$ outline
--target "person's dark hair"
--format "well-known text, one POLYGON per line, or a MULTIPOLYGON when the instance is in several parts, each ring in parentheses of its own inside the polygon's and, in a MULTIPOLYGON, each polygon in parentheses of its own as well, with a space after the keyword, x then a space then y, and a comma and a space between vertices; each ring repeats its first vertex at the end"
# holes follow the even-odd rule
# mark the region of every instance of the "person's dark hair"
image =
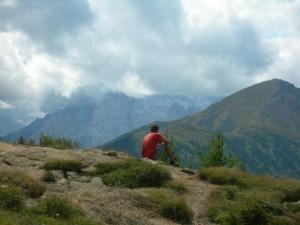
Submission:
POLYGON ((158 124, 152 124, 150 128, 151 132, 158 132, 159 131, 159 127, 158 124))

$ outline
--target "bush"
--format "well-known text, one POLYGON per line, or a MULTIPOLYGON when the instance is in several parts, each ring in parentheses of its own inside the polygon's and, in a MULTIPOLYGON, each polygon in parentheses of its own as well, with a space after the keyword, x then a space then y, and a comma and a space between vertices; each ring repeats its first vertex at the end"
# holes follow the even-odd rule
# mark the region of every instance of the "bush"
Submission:
POLYGON ((0 207, 6 209, 15 210, 19 210, 23 205, 23 194, 21 190, 19 188, 11 186, 6 186, 4 187, 0 187, 0 207))
POLYGON ((0 184, 4 184, 11 185, 21 188, 24 192, 27 195, 32 198, 37 198, 44 194, 46 187, 40 181, 36 180, 29 176, 21 172, 15 171, 0 171, 0 184))
POLYGON ((294 207, 295 205, 287 202, 295 202, 299 201, 300 182, 289 179, 275 179, 269 176, 263 176, 251 175, 235 169, 223 168, 206 168, 199 170, 199 175, 200 178, 215 184, 223 185, 216 190, 211 196, 209 203, 209 213, 213 222, 223 225, 245 225, 266 224, 271 225, 282 224, 298 224, 299 222, 297 216, 300 212, 300 207, 294 207))
POLYGON ((67 172, 70 171, 78 172, 78 173, 82 172, 82 168, 84 168, 84 166, 81 161, 71 160, 52 160, 47 162, 46 162, 43 167, 44 169, 49 170, 59 170, 63 171, 65 177, 67 178, 67 172))
POLYGON ((179 196, 172 192, 162 189, 150 189, 152 190, 147 190, 144 195, 142 195, 140 200, 141 204, 153 204, 153 208, 158 211, 158 213, 165 217, 173 220, 181 224, 190 224, 192 220, 192 212, 191 210, 185 202, 183 198, 179 196))
POLYGON ((56 180, 54 175, 51 171, 47 171, 43 174, 42 179, 42 181, 49 183, 56 182, 56 180))
POLYGON ((97 168, 101 168, 101 177, 104 184, 111 186, 126 187, 130 188, 145 187, 158 187, 162 185, 166 181, 171 179, 171 176, 169 172, 160 166, 156 165, 152 165, 148 163, 140 161, 134 160, 124 160, 126 161, 114 162, 110 164, 108 162, 104 164, 100 167, 97 168), (110 171, 106 173, 102 171, 110 171))
POLYGON ((164 182, 162 186, 169 189, 173 190, 178 193, 184 193, 186 190, 186 188, 183 183, 182 183, 178 181, 173 180, 169 180, 169 181, 164 182))

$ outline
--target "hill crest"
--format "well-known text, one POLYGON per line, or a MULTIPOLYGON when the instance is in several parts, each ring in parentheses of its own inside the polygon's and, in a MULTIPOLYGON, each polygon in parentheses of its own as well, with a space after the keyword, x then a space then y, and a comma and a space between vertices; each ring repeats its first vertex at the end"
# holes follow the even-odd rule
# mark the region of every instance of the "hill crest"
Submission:
MULTIPOLYGON (((167 132, 174 141, 178 151, 185 165, 189 165, 195 167, 199 166, 196 160, 200 151, 203 151, 208 144, 210 137, 216 132, 222 132, 225 137, 225 142, 227 150, 238 156, 252 172, 263 173, 270 173, 277 176, 290 176, 299 177, 300 169, 300 89, 289 83, 281 80, 275 79, 276 80, 266 81, 249 87, 235 93, 212 105, 200 112, 180 119, 162 124, 162 133, 167 132)), ((148 131, 148 127, 146 126, 122 136, 104 145, 102 147, 122 150, 134 155, 140 155, 140 142, 144 134, 148 131)))
MULTIPOLYGON (((33 178, 37 180, 41 180, 45 171, 43 166, 48 162, 72 160, 72 162, 80 162, 87 166, 80 172, 67 172, 67 179, 60 170, 53 170, 56 181, 51 183, 44 183, 46 186, 46 190, 42 197, 56 196, 66 198, 80 206, 87 215, 97 221, 101 221, 101 225, 117 224, 121 225, 136 224, 154 225, 159 224, 171 225, 182 224, 171 219, 165 218, 157 212, 157 207, 153 207, 151 204, 145 206, 139 202, 139 198, 150 191, 166 193, 167 188, 132 188, 112 187, 104 184, 102 178, 94 174, 96 167, 99 163, 113 163, 113 165, 124 160, 135 160, 123 153, 108 153, 100 150, 92 149, 85 151, 63 150, 41 147, 32 147, 20 145, 16 145, 0 142, 0 176, 9 171, 17 171, 33 178)), ((191 224, 197 224, 212 225, 207 216, 207 203, 208 197, 213 190, 215 186, 199 180, 196 175, 192 175, 182 172, 180 168, 172 167, 165 164, 147 160, 140 163, 156 165, 170 172, 172 179, 177 182, 183 183, 186 190, 182 197, 192 211, 192 219, 191 224)), ((40 199, 27 199, 25 205, 35 205, 40 199)), ((2 212, 0 206, 0 214, 2 219, 2 212)), ((64 224, 74 224, 65 222, 64 224)))

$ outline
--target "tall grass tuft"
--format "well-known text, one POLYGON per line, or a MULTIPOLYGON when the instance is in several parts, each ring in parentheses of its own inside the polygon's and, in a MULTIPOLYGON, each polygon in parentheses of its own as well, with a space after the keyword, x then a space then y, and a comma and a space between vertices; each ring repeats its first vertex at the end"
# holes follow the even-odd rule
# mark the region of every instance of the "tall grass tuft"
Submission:
POLYGON ((158 187, 162 185, 166 181, 171 179, 171 175, 167 170, 162 167, 157 165, 153 165, 147 162, 143 162, 142 160, 135 160, 129 159, 127 160, 123 160, 116 162, 110 162, 100 163, 95 167, 97 167, 96 174, 100 175, 104 184, 111 186, 125 187, 129 188, 148 187, 158 187))
POLYGON ((161 215, 174 221, 181 224, 190 224, 192 221, 192 212, 191 210, 182 197, 169 190, 165 189, 148 189, 142 195, 137 198, 139 204, 150 207, 156 211, 161 215))
POLYGON ((3 184, 15 186, 21 188, 26 195, 32 198, 37 198, 43 195, 46 189, 45 185, 40 181, 36 180, 29 176, 21 172, 17 171, 0 171, 0 184, 3 184))

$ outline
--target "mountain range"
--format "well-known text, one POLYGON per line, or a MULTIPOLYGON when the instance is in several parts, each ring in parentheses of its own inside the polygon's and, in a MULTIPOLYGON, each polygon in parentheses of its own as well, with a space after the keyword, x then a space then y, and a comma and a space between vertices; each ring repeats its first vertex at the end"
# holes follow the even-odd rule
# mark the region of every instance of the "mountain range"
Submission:
MULTIPOLYGON (((212 105, 201 112, 173 121, 160 123, 162 133, 167 133, 169 138, 171 138, 175 144, 175 151, 179 154, 182 164, 194 167, 199 166, 199 153, 207 150, 208 143, 212 135, 217 132, 222 132, 225 138, 225 145, 226 151, 231 152, 243 162, 249 171, 262 174, 271 174, 275 176, 287 176, 300 178, 300 89, 289 83, 282 80, 276 80, 266 81, 252 86, 235 93, 212 105)), ((140 156, 140 145, 143 135, 149 130, 148 126, 144 126, 133 131, 123 135, 101 146, 102 148, 111 149, 115 149, 128 152, 133 155, 140 156)))
POLYGON ((69 104, 60 110, 53 113, 47 114, 44 118, 35 120, 27 126, 16 132, 6 135, 3 139, 12 142, 16 141, 18 137, 23 136, 27 139, 32 138, 37 140, 41 132, 57 137, 66 137, 78 142, 84 147, 90 147, 102 144, 118 136, 150 122, 155 120, 170 121, 199 111, 205 108, 212 103, 219 100, 219 97, 192 97, 182 96, 156 95, 139 98, 130 97, 126 95, 118 93, 109 93, 96 100, 93 98, 83 97, 76 101, 69 104))

